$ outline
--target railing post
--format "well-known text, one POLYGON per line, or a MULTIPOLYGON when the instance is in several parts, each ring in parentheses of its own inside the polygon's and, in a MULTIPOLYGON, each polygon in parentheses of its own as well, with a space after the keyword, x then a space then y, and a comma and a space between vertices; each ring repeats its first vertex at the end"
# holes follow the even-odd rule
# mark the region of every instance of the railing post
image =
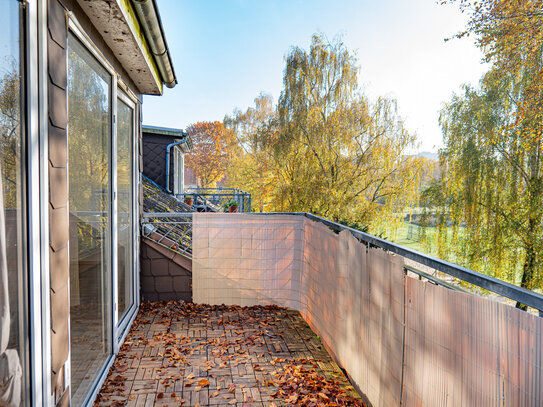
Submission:
POLYGON ((404 267, 403 272, 403 325, 402 348, 402 360, 400 388, 400 406, 403 406, 404 386, 405 363, 406 343, 406 336, 407 324, 406 320, 407 310, 407 271, 404 267))

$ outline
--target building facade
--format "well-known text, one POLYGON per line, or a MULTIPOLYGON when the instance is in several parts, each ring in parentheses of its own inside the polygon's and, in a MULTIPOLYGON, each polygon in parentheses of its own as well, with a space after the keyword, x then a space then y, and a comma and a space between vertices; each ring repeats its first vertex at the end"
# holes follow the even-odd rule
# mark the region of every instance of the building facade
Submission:
POLYGON ((192 149, 192 142, 190 136, 185 132, 180 129, 176 129, 143 125, 142 128, 143 174, 155 183, 174 194, 179 194, 183 193, 185 187, 184 166, 184 155, 192 149))
POLYGON ((0 406, 77 406, 91 403, 138 310, 139 298, 139 220, 141 197, 141 120, 142 94, 161 95, 164 85, 173 87, 176 80, 155 0, 31 0, 25 1, 1 0, 0 81, 0 165, 1 169, 0 208, 0 406))

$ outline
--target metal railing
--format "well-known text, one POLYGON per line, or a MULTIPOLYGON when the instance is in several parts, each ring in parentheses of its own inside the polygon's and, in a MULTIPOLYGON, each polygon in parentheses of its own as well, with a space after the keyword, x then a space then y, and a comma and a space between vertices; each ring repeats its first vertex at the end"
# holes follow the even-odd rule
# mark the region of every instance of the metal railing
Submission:
POLYGON ((192 213, 177 213, 168 212, 164 213, 143 213, 142 220, 142 236, 151 240, 177 253, 190 258, 192 257, 192 213))
POLYGON ((219 187, 215 188, 193 188, 185 189, 183 193, 177 194, 176 197, 182 201, 189 197, 193 199, 193 208, 198 211, 229 212, 230 203, 235 201, 238 205, 236 212, 251 212, 251 194, 236 188, 228 188, 219 187))

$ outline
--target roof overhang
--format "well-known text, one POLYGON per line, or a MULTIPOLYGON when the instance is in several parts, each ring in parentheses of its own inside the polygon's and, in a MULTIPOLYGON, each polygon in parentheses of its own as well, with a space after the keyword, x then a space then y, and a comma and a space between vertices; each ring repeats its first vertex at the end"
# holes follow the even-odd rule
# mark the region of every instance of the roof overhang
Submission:
POLYGON ((129 0, 76 0, 98 31, 137 87, 142 94, 161 95, 163 90, 163 82, 156 62, 139 21, 129 0))

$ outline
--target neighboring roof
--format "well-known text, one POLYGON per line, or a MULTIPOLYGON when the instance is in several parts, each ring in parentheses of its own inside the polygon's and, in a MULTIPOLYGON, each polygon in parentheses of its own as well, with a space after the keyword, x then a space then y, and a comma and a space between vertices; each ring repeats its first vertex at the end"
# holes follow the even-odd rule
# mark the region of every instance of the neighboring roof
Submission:
POLYGON ((189 134, 181 129, 161 127, 145 125, 142 125, 142 132, 144 133, 157 135, 162 136, 172 137, 182 142, 184 142, 180 145, 184 153, 192 150, 193 146, 192 140, 189 134))
POLYGON ((143 200, 143 210, 146 212, 160 213, 165 212, 191 212, 192 208, 183 202, 182 202, 166 191, 160 186, 144 176, 142 176, 143 192, 144 199, 143 200))
POLYGON ((108 46, 113 52, 139 90, 143 94, 161 95, 163 90, 163 83, 171 87, 177 83, 169 52, 167 48, 157 7, 153 0, 77 0, 77 2, 101 35, 108 46), (144 15, 140 13, 136 14, 134 7, 135 2, 140 9, 144 3, 151 12, 144 15), (151 32, 149 26, 155 29, 151 32))
POLYGON ((184 131, 181 129, 163 127, 144 125, 142 125, 142 131, 146 133, 175 137, 176 138, 183 138, 184 136, 184 131))

